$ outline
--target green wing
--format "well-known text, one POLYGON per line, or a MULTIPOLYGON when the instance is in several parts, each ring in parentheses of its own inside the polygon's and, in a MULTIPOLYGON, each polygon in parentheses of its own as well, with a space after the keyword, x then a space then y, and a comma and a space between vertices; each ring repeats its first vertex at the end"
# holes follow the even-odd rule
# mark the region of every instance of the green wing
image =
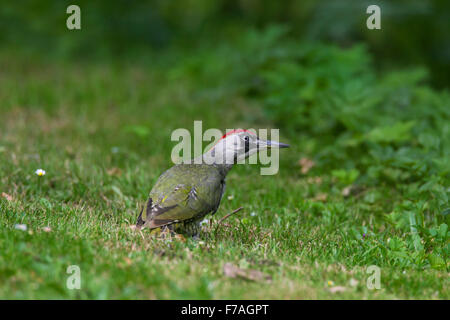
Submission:
POLYGON ((223 186, 221 177, 217 169, 210 166, 190 165, 178 165, 171 168, 161 175, 150 193, 149 199, 146 205, 141 212, 136 225, 151 228, 155 228, 174 223, 194 219, 198 219, 210 212, 216 210, 220 202, 223 186))
POLYGON ((155 228, 170 224, 195 218, 199 215, 210 211, 210 206, 197 195, 197 190, 192 186, 183 184, 179 184, 167 195, 155 202, 151 197, 146 205, 145 209, 141 216, 142 221, 144 221, 144 226, 151 228, 155 228))

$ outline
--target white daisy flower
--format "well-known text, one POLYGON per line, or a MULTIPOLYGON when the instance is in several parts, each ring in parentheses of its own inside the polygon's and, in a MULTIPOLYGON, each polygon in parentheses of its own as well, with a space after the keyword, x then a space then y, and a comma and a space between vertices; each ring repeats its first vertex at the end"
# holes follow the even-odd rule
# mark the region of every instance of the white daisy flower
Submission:
POLYGON ((35 172, 35 174, 39 176, 40 177, 45 175, 46 173, 46 171, 42 169, 37 169, 35 172))
POLYGON ((111 152, 115 154, 119 152, 119 147, 115 147, 117 146, 111 148, 111 152))
POLYGON ((16 224, 15 223, 14 228, 18 230, 25 231, 27 230, 27 226, 24 224, 16 224))

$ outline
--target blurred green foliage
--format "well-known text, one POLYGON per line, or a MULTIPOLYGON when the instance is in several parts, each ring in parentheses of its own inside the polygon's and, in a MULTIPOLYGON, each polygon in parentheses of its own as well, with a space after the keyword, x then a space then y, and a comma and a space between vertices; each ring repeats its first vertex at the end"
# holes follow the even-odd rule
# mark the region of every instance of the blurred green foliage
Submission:
POLYGON ((272 24, 285 24, 298 40, 329 42, 346 47, 359 42, 364 42, 375 57, 376 66, 391 67, 418 65, 428 66, 433 84, 442 87, 450 83, 450 43, 448 35, 450 28, 450 2, 443 0, 376 1, 346 0, 339 1, 295 0, 280 1, 260 0, 180 0, 176 1, 154 0, 78 1, 24 0, 3 2, 0 9, 0 41, 2 48, 13 47, 49 55, 78 57, 83 59, 113 55, 134 55, 137 50, 159 48, 182 42, 191 46, 197 46, 207 39, 217 39, 217 34, 239 33, 249 27, 264 28, 272 24), (82 14, 82 31, 70 33, 66 28, 66 7, 71 4, 79 4, 82 14), (366 9, 371 3, 381 6, 382 30, 367 30, 366 25, 366 9))

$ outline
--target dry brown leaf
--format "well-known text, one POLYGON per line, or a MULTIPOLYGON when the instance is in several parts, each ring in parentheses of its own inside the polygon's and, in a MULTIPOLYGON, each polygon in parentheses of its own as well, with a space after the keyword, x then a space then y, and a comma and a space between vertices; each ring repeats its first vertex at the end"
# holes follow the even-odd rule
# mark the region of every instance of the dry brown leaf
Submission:
POLYGON ((106 171, 109 176, 120 176, 122 174, 122 170, 120 168, 114 167, 112 168, 106 170, 106 171))
POLYGON ((226 263, 223 268, 224 274, 226 276, 232 278, 237 278, 237 277, 253 281, 262 281, 269 282, 272 280, 271 276, 264 273, 260 271, 251 269, 242 269, 236 266, 231 263, 226 263))
POLYGON ((299 160, 299 164, 301 168, 301 173, 303 174, 307 174, 310 170, 313 166, 314 168, 315 163, 314 161, 306 157, 304 157, 299 160))
POLYGON ((184 242, 186 242, 186 238, 181 234, 175 234, 174 238, 179 241, 184 242))
POLYGON ((10 195, 4 192, 2 192, 2 198, 3 196, 6 200, 10 201, 13 201, 13 197, 10 195))
POLYGON ((330 288, 329 287, 329 291, 332 293, 337 293, 344 292, 348 289, 342 286, 335 286, 330 288))
POLYGON ((260 271, 252 269, 248 270, 246 271, 248 271, 247 275, 248 279, 255 281, 261 281, 270 282, 272 279, 272 277, 260 271))
POLYGON ((316 201, 321 201, 323 202, 327 200, 327 196, 329 196, 325 193, 320 193, 318 194, 311 200, 316 201))
POLYGON ((236 277, 239 270, 240 269, 236 266, 230 263, 226 263, 223 267, 223 271, 225 276, 229 277, 234 278, 236 277))
POLYGON ((311 184, 315 184, 320 185, 322 182, 322 178, 318 176, 314 177, 309 177, 307 180, 308 183, 311 184))
POLYGON ((355 287, 359 284, 359 281, 353 278, 351 278, 349 282, 350 286, 355 287))
POLYGON ((342 191, 341 193, 344 197, 348 197, 350 195, 352 188, 351 184, 350 186, 345 187, 342 191))

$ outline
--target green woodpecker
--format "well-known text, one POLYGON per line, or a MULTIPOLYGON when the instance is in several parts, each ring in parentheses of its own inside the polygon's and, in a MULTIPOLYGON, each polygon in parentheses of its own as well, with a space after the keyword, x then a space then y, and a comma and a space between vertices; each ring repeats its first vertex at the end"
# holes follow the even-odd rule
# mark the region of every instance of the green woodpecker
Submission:
POLYGON ((224 135, 210 150, 201 155, 201 161, 191 161, 195 164, 178 164, 165 171, 159 178, 150 193, 148 201, 141 211, 136 224, 137 228, 167 228, 172 231, 189 235, 194 235, 198 232, 201 219, 209 213, 214 214, 218 209, 225 190, 225 177, 234 164, 263 149, 288 147, 288 145, 277 142, 259 139, 253 132, 246 130, 233 130, 224 135))

